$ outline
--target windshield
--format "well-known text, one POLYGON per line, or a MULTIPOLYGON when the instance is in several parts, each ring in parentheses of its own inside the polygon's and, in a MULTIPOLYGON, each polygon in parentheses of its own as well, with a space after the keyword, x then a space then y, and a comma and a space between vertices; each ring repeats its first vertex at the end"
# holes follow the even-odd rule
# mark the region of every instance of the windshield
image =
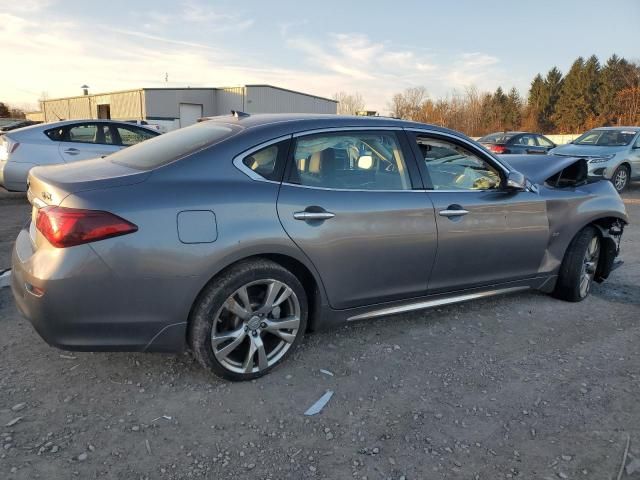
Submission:
POLYGON ((114 163, 141 170, 153 169, 164 165, 228 138, 239 132, 241 127, 208 121, 204 121, 188 127, 183 128, 155 137, 119 151, 109 156, 114 163))
POLYGON ((576 139, 573 143, 577 145, 608 146, 624 146, 630 144, 637 132, 629 130, 619 129, 621 130, 599 130, 595 129, 588 132, 576 139))
POLYGON ((495 133, 487 135, 478 139, 478 142, 483 143, 507 143, 516 133, 507 133, 501 132, 503 133, 495 133))

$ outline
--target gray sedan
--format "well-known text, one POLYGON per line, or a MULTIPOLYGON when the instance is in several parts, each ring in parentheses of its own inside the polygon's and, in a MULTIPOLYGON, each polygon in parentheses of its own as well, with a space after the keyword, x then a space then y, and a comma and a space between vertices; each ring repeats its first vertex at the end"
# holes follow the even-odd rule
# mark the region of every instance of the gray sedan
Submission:
POLYGON ((231 380, 243 380, 262 376, 288 357, 307 331, 351 322, 535 288, 572 302, 586 298, 593 281, 603 281, 614 268, 623 229, 628 220, 623 203, 610 182, 588 180, 585 160, 547 156, 511 156, 508 164, 460 133, 429 125, 382 118, 288 115, 236 115, 215 118, 147 141, 107 157, 60 166, 34 168, 29 175, 32 220, 18 236, 13 253, 12 288, 18 307, 48 343, 69 350, 180 351, 189 348, 204 367, 231 380))
POLYGON ((578 157, 587 159, 591 175, 610 179, 618 192, 622 192, 631 180, 640 178, 640 127, 602 127, 587 132, 569 144, 554 148, 549 152, 555 155, 566 157, 578 157))

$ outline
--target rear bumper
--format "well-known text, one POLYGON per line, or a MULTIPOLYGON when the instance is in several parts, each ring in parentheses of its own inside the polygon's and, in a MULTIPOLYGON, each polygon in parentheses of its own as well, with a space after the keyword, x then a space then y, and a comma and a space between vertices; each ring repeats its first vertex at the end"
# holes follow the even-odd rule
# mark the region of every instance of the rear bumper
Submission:
POLYGON ((23 192, 27 190, 27 178, 29 170, 35 166, 35 164, 6 161, 0 160, 0 185, 8 191, 23 192))
POLYGON ((12 255, 12 290, 18 309, 32 324, 40 336, 50 345, 67 350, 90 351, 150 351, 173 352, 184 350, 186 343, 186 316, 177 320, 162 313, 168 311, 163 301, 155 301, 149 294, 155 287, 152 281, 127 281, 114 275, 88 244, 65 249, 43 248, 34 250, 28 230, 23 229, 17 238, 12 255), (132 288, 132 283, 138 283, 138 288, 132 288), (43 295, 37 295, 39 288, 43 291, 43 295))

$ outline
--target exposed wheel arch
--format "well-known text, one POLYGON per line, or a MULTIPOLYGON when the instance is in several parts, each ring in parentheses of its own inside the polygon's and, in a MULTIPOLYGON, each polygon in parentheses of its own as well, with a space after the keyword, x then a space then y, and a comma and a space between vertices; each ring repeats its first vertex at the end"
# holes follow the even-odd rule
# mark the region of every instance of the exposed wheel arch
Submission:
POLYGON ((596 274, 594 278, 599 283, 605 280, 609 275, 612 270, 613 264, 618 252, 618 243, 624 227, 626 223, 624 220, 617 217, 606 217, 595 220, 591 223, 599 233, 601 238, 601 253, 596 274))

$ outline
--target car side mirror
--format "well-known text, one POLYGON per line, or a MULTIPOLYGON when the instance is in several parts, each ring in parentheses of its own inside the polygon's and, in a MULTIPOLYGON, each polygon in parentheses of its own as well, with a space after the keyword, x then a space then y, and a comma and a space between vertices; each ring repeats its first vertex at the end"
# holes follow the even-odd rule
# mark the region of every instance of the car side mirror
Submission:
POLYGON ((509 190, 523 191, 527 189, 526 181, 526 177, 522 173, 515 171, 510 171, 507 177, 507 181, 506 185, 509 190))

